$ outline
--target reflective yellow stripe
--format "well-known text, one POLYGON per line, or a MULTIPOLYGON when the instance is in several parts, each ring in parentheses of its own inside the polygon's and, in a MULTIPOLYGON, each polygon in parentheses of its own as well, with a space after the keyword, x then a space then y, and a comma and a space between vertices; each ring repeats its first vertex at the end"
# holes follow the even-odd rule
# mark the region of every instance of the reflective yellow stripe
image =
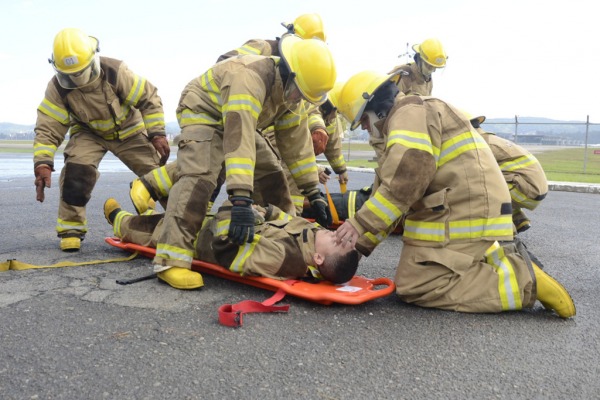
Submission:
POLYGON ((298 195, 293 195, 291 196, 294 206, 298 208, 302 208, 304 204, 304 196, 298 195))
POLYGON ((369 232, 367 232, 363 235, 375 246, 379 245, 387 236, 384 232, 380 232, 376 235, 373 234, 369 232))
POLYGON ((70 123, 70 119, 69 114, 67 110, 56 105, 52 103, 48 100, 45 97, 39 106, 38 105, 38 110, 44 114, 64 125, 68 125, 70 123))
POLYGON ((316 267, 309 265, 308 264, 308 269, 310 273, 313 278, 322 280, 324 279, 320 272, 316 267))
POLYGON ((437 242, 445 242, 445 224, 442 222, 431 222, 417 221, 406 219, 404 226, 404 237, 417 240, 437 242))
POLYGON ((309 127, 311 127, 315 125, 323 125, 323 120, 321 116, 315 114, 311 114, 309 117, 308 121, 309 127))
POLYGON ((168 260, 175 260, 182 261, 190 264, 193 260, 193 251, 184 249, 179 247, 160 243, 157 245, 156 256, 168 260))
POLYGON ((534 165, 539 163, 535 156, 531 155, 525 155, 514 160, 508 161, 501 164, 500 163, 500 167, 503 172, 510 172, 527 167, 531 165, 534 165))
POLYGON ((136 124, 123 130, 118 131, 117 134, 120 140, 121 139, 125 139, 129 137, 135 133, 139 132, 139 131, 144 129, 144 125, 143 121, 141 121, 136 124))
POLYGON ((242 47, 238 48, 235 50, 238 54, 242 55, 251 54, 258 55, 262 54, 260 50, 256 48, 249 45, 243 45, 242 47))
POLYGON ((87 228, 87 219, 83 222, 70 221, 66 221, 59 218, 57 219, 56 232, 61 233, 72 230, 77 231, 81 233, 86 233, 88 229, 87 228))
POLYGON ((177 119, 181 127, 185 126, 198 124, 202 124, 222 126, 222 120, 218 120, 214 118, 214 117, 207 113, 195 113, 189 109, 185 109, 181 112, 177 113, 177 119))
POLYGON ((138 102, 142 96, 144 92, 144 87, 146 80, 145 78, 140 78, 139 76, 135 75, 133 84, 124 102, 129 105, 136 106, 138 102))
POLYGON ((330 160, 330 165, 333 167, 331 168, 337 169, 346 165, 345 162, 343 155, 340 154, 340 155, 330 160))
POLYGON ((248 158, 229 158, 225 160, 226 168, 226 176, 235 175, 233 174, 242 175, 253 176, 254 169, 255 163, 252 159, 248 158))
POLYGON ((125 211, 119 211, 115 217, 113 224, 113 231, 116 236, 120 238, 122 237, 121 227, 122 221, 125 216, 129 216, 134 215, 130 213, 125 211))
POLYGON ((452 138, 444 142, 442 145, 440 156, 438 162, 438 167, 443 165, 462 154, 470 150, 482 148, 487 148, 488 146, 484 139, 479 135, 474 135, 469 131, 452 138))
POLYGON ((284 212, 280 212, 277 218, 277 220, 282 220, 287 222, 290 221, 291 217, 290 215, 284 212))
POLYGON ((315 155, 309 157, 291 164, 289 167, 291 173, 294 179, 296 179, 310 173, 318 173, 318 167, 316 161, 315 155))
POLYGON ((449 239, 472 239, 497 236, 511 236, 513 233, 512 215, 488 219, 478 219, 455 221, 449 221, 449 239))
POLYGON ((305 118, 306 114, 296 114, 291 112, 286 114, 281 118, 275 121, 274 126, 275 130, 283 130, 291 128, 300 125, 301 121, 305 118))
POLYGON ((152 171, 153 178, 154 178, 158 187, 159 192, 162 197, 167 197, 173 184, 168 174, 165 165, 159 168, 152 171))
POLYGON ((365 206, 388 226, 401 217, 402 211, 382 195, 378 192, 376 192, 375 195, 365 202, 365 206))
POLYGON ((539 205, 540 201, 533 199, 528 198, 525 194, 518 190, 516 186, 512 184, 509 184, 509 190, 512 200, 516 203, 522 207, 532 210, 536 208, 539 205))
POLYGON ((259 114, 262 110, 262 106, 260 102, 254 97, 250 95, 239 94, 229 96, 227 103, 223 107, 223 117, 224 123, 226 120, 226 113, 234 111, 249 111, 254 119, 258 119, 259 114))
POLYGON ((56 152, 57 148, 58 147, 50 144, 46 144, 36 143, 38 144, 34 144, 34 158, 40 157, 43 156, 47 156, 53 158, 56 152))
POLYGON ((210 97, 216 109, 221 113, 222 100, 219 87, 214 82, 213 70, 209 69, 208 71, 199 78, 200 85, 210 97))
POLYGON ((522 301, 515 271, 513 266, 506 256, 503 247, 498 247, 490 253, 486 253, 486 261, 493 266, 498 275, 498 289, 501 301, 502 309, 503 311, 512 310, 518 310, 522 309, 522 301))
POLYGON ((386 146, 388 148, 395 144, 399 144, 406 147, 421 150, 433 155, 433 150, 431 141, 431 137, 426 133, 409 131, 405 130, 392 130, 389 135, 388 140, 386 146))
POLYGON ((155 114, 151 114, 143 115, 143 119, 146 129, 149 129, 153 127, 158 126, 164 127, 165 125, 164 118, 164 114, 162 113, 153 113, 155 114))
POLYGON ((355 214, 356 210, 356 197, 358 192, 356 191, 350 191, 348 197, 347 210, 348 208, 348 216, 349 218, 353 218, 355 214))
POLYGON ((247 244, 247 242, 240 246, 238 252, 236 256, 232 262, 229 269, 233 272, 243 275, 243 268, 244 264, 253 252, 261 237, 259 234, 255 234, 252 242, 247 244))
POLYGON ((224 220, 217 221, 216 230, 215 236, 228 236, 230 223, 231 219, 222 219, 224 220))

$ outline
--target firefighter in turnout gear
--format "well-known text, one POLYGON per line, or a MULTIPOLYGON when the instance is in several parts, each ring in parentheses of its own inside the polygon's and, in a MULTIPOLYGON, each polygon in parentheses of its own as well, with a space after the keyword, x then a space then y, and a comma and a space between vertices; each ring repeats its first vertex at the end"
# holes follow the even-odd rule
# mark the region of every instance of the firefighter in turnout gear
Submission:
POLYGON ((489 145, 502 172, 509 189, 512 201, 513 222, 516 232, 520 233, 530 228, 531 224, 529 219, 522 210, 523 208, 531 210, 535 209, 546 196, 548 191, 548 185, 545 173, 540 163, 529 151, 513 142, 499 137, 481 128, 481 124, 485 121, 485 116, 478 116, 470 120, 473 126, 489 145))
POLYGON ((415 52, 414 59, 414 63, 410 63, 394 67, 390 74, 396 75, 395 79, 401 92, 407 95, 412 94, 424 96, 431 96, 433 87, 432 74, 438 69, 445 67, 447 57, 442 45, 439 40, 431 38, 424 41, 420 44, 416 44, 412 47, 415 52))
POLYGON ((521 241, 513 242, 511 199, 506 183, 487 143, 475 130, 466 116, 449 104, 439 99, 401 94, 389 75, 366 71, 352 76, 345 85, 340 98, 340 110, 356 129, 359 125, 370 131, 379 130, 385 139, 385 151, 380 162, 379 183, 370 199, 336 231, 338 242, 354 246, 364 255, 369 255, 397 221, 402 221, 404 226, 402 250, 395 277, 397 294, 403 301, 421 306, 465 312, 496 312, 531 308, 538 298, 546 308, 554 310, 560 317, 567 318, 575 315, 575 305, 564 287, 532 263, 521 241))
MULTIPOLYGON (((162 232, 158 240, 154 261, 155 271, 175 288, 179 280, 186 281, 194 272, 190 270, 194 240, 202 225, 211 195, 214 191, 223 163, 226 171, 226 188, 233 205, 229 237, 235 243, 240 244, 252 242, 254 235, 252 208, 254 173, 269 156, 258 153, 256 144, 258 131, 274 124, 279 151, 301 190, 320 211, 320 219, 327 221, 327 203, 319 192, 316 161, 307 131, 307 120, 299 114, 303 101, 321 105, 336 81, 336 71, 332 56, 324 42, 314 39, 302 39, 294 35, 286 35, 279 41, 281 58, 249 55, 229 59, 216 64, 202 75, 192 80, 183 90, 177 110, 178 121, 181 128, 181 136, 177 157, 177 182, 171 187, 162 232)), ((290 195, 284 180, 272 183, 272 196, 290 195)))
MULTIPOLYGON (((360 256, 356 250, 335 243, 335 233, 299 217, 292 216, 271 205, 267 207, 253 206, 253 214, 255 226, 255 235, 252 242, 239 245, 232 243, 227 236, 230 227, 232 204, 227 200, 214 217, 207 217, 193 248, 193 258, 221 266, 244 276, 262 276, 279 280, 306 278, 324 279, 338 284, 347 282, 353 277, 357 269, 360 256)), ((119 204, 112 198, 105 201, 104 210, 107 221, 112 225, 115 235, 128 242, 155 248, 162 229, 164 214, 134 215, 121 209, 119 204)), ((185 281, 177 280, 173 281, 163 275, 159 275, 159 279, 177 284, 177 289, 194 289, 204 285, 200 274, 194 274, 195 279, 185 281)))
POLYGON ((37 201, 44 202, 44 189, 51 187, 51 173, 54 169, 54 155, 69 131, 69 139, 64 150, 65 161, 60 176, 60 199, 56 232, 61 239, 60 246, 63 251, 77 251, 87 231, 86 206, 99 175, 98 166, 106 152, 110 151, 139 176, 165 163, 169 155, 170 148, 166 139, 163 106, 156 88, 148 81, 132 72, 122 61, 99 56, 98 40, 78 29, 68 28, 60 31, 55 38, 51 62, 56 74, 48 84, 44 98, 37 110, 34 146, 34 169, 37 201))

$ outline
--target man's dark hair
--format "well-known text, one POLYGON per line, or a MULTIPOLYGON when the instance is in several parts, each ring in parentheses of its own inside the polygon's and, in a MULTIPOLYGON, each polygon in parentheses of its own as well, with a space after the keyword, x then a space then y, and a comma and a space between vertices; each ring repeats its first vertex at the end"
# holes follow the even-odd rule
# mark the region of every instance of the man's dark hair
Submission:
POLYGON ((319 268, 320 273, 324 279, 335 284, 339 284, 347 282, 354 276, 357 270, 360 257, 358 250, 353 249, 342 255, 332 255, 325 258, 323 263, 319 268))
POLYGON ((283 87, 285 88, 291 73, 291 71, 283 60, 281 60, 278 65, 279 70, 282 81, 283 87))
POLYGON ((399 89, 393 81, 387 81, 378 88, 374 93, 373 99, 369 102, 367 104, 364 111, 373 111, 380 118, 385 118, 392 107, 394 103, 394 99, 399 92, 399 89))

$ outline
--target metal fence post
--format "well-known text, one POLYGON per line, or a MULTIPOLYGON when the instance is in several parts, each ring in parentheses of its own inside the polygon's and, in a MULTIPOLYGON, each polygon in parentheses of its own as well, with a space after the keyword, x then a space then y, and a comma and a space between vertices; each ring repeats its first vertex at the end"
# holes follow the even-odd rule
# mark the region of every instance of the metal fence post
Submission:
POLYGON ((584 143, 584 157, 583 174, 586 174, 587 162, 587 152, 588 144, 589 124, 589 115, 587 115, 586 122, 585 145, 584 143))
POLYGON ((515 115, 515 125, 514 138, 514 142, 517 143, 518 143, 518 123, 519 125, 518 118, 518 117, 519 116, 515 115))

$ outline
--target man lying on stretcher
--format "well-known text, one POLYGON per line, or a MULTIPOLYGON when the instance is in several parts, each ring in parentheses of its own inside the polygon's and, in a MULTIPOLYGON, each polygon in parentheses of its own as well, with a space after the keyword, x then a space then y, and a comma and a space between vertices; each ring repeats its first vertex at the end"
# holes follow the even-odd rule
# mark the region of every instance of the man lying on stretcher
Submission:
MULTIPOLYGON (((333 283, 343 283, 349 281, 357 270, 360 254, 349 246, 335 245, 335 233, 308 221, 301 217, 292 217, 271 204, 266 208, 254 205, 255 223, 253 241, 240 246, 229 241, 228 234, 231 209, 231 203, 227 200, 219 209, 214 218, 207 219, 195 242, 195 253, 189 257, 206 262, 223 266, 233 272, 249 276, 261 276, 281 280, 309 277, 327 280, 333 283)), ((123 241, 149 247, 155 247, 162 228, 163 214, 153 214, 137 215, 124 211, 115 199, 109 198, 104 205, 104 214, 107 220, 113 227, 113 233, 123 241)), ((174 267, 157 273, 159 279, 178 289, 195 289, 204 285, 200 273, 183 268, 174 267)))

